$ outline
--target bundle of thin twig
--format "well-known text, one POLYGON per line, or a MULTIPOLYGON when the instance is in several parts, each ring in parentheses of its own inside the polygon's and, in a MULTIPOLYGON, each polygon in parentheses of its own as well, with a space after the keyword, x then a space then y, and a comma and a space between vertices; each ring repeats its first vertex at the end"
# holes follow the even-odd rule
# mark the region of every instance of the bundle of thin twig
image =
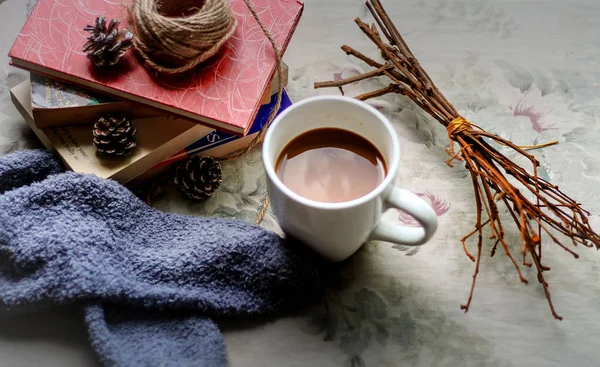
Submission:
POLYGON ((532 266, 526 259, 528 253, 536 267, 538 281, 542 284, 552 315, 557 319, 563 319, 555 312, 543 272, 550 269, 542 264, 542 233, 546 233, 554 242, 577 259, 578 255, 557 238, 561 235, 569 239, 573 246, 581 245, 600 248, 600 237, 588 224, 589 213, 581 208, 577 202, 560 191, 558 187, 539 177, 537 173, 539 162, 522 148, 498 136, 489 133, 465 120, 437 88, 412 53, 384 9, 379 0, 367 0, 366 4, 380 29, 374 23, 370 26, 356 17, 355 21, 359 27, 380 50, 385 63, 380 63, 345 45, 341 49, 376 69, 361 75, 337 81, 315 82, 315 88, 336 87, 340 89, 345 85, 374 77, 385 76, 392 81, 387 87, 357 96, 361 101, 391 93, 406 95, 447 129, 451 145, 447 152, 451 157, 446 161, 451 167, 454 160, 461 160, 469 171, 474 190, 477 217, 474 230, 462 238, 462 246, 467 256, 476 263, 468 300, 461 308, 467 311, 471 302, 480 262, 483 242, 483 228, 488 225, 493 239, 492 257, 499 244, 515 267, 521 282, 527 282, 505 239, 505 230, 499 214, 499 206, 505 205, 520 233, 522 265, 532 266), (508 147, 526 157, 533 164, 533 173, 528 172, 496 149, 494 143, 508 147), (467 248, 466 240, 478 234, 476 256, 472 255, 467 248), (455 142, 459 147, 458 152, 454 148, 455 142), (382 39, 381 34, 387 39, 387 43, 382 39))

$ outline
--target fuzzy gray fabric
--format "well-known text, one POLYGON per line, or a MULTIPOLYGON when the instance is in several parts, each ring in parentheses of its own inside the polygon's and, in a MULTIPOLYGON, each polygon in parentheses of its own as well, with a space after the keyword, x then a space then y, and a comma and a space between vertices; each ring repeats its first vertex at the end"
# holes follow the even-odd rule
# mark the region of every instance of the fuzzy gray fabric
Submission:
POLYGON ((0 253, 0 305, 6 311, 29 311, 77 302, 84 307, 91 344, 105 366, 226 366, 226 353, 222 335, 211 318, 274 315, 311 304, 319 298, 324 287, 314 255, 255 225, 239 221, 164 213, 151 208, 120 184, 94 176, 60 171, 60 163, 45 150, 20 151, 0 158, 0 253))
POLYGON ((53 154, 47 151, 39 150, 23 150, 4 156, 0 160, 0 194, 17 187, 27 185, 44 178, 51 174, 62 172, 63 168, 59 161, 54 158, 53 154))

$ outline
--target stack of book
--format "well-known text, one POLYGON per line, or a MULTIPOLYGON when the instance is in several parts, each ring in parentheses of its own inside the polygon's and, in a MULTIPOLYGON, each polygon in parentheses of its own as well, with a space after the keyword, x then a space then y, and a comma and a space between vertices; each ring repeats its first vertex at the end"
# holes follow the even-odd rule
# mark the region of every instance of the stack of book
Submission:
MULTIPOLYGON (((239 23, 235 33, 216 56, 194 70, 183 75, 157 76, 147 69, 133 50, 128 52, 117 67, 110 69, 94 68, 81 48, 86 41, 85 25, 94 23, 96 17, 121 19, 121 27, 127 27, 127 16, 121 2, 70 0, 39 0, 10 50, 11 64, 29 71, 31 79, 11 89, 13 103, 46 148, 55 151, 70 170, 116 180, 124 184, 150 178, 193 154, 220 156, 245 148, 263 127, 275 107, 279 85, 275 58, 269 42, 242 0, 230 0, 239 23), (136 138, 137 146, 129 156, 119 158, 99 155, 92 143, 92 125, 99 118, 110 113, 122 114, 133 120, 137 131, 136 138)), ((253 3, 283 54, 303 12, 303 4, 297 0, 255 0, 253 3)), ((292 104, 284 90, 279 112, 292 104)), ((288 80, 288 68, 284 63, 281 88, 286 88, 288 80)))

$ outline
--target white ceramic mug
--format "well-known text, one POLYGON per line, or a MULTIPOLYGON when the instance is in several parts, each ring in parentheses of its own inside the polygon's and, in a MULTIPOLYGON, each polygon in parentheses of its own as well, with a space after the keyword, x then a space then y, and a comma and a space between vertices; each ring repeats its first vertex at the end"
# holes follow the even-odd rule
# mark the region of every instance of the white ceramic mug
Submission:
POLYGON ((370 105, 352 98, 340 96, 319 96, 303 100, 289 107, 274 120, 265 137, 263 144, 263 161, 266 172, 268 193, 273 211, 284 233, 301 241, 328 260, 338 262, 347 259, 369 240, 378 240, 417 247, 427 242, 437 229, 437 217, 433 209, 418 196, 394 185, 394 180, 400 164, 400 151, 399 142, 393 127, 386 117, 370 105), (276 160, 285 146, 296 137, 305 132, 319 128, 341 128, 355 133, 369 140, 383 155, 388 170, 385 179, 371 192, 355 200, 338 203, 317 202, 298 195, 285 186, 275 172, 276 160), (421 228, 401 226, 381 219, 383 213, 390 208, 398 208, 410 214, 421 224, 421 228))

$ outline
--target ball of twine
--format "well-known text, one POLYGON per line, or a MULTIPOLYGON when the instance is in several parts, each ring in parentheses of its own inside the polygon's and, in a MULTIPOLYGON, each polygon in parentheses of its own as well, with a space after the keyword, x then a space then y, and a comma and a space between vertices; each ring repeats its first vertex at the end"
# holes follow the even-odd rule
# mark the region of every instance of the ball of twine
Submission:
MULTIPOLYGON (((278 86, 276 102, 266 122, 260 131, 246 147, 220 158, 220 160, 226 161, 236 159, 248 153, 257 145, 262 141, 266 133, 267 129, 273 121, 279 112, 282 100, 283 86, 283 72, 281 54, 277 46, 274 38, 261 19, 249 0, 243 0, 272 46, 275 58, 278 75, 278 86)), ((256 224, 260 224, 266 214, 269 203, 269 199, 266 193, 257 214, 256 224)), ((169 173, 157 181, 153 183, 148 191, 146 201, 149 206, 151 206, 151 198, 154 191, 162 181, 169 178, 169 173)), ((237 23, 233 23, 233 29, 230 35, 225 38, 229 38, 235 29, 237 23)), ((200 60, 194 65, 190 68, 201 62, 200 60)), ((222 41, 221 46, 225 41, 226 39, 222 41)), ((222 0, 226 2, 229 0, 222 0)))
POLYGON ((229 0, 135 0, 130 9, 130 22, 133 26, 135 35, 133 42, 135 47, 148 66, 159 72, 173 74, 180 73, 190 70, 217 53, 222 46, 233 34, 237 26, 237 20, 232 11, 229 0))

